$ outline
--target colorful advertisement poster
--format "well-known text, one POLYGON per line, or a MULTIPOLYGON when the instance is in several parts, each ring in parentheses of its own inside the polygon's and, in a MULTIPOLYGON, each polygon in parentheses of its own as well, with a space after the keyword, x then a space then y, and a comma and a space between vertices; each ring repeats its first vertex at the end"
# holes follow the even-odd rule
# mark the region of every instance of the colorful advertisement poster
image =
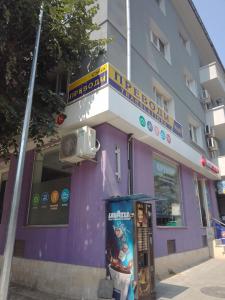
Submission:
POLYGON ((106 259, 107 263, 107 268, 110 276, 114 282, 114 292, 113 297, 117 300, 134 300, 134 268, 133 264, 134 260, 134 243, 133 212, 133 207, 131 202, 125 201, 116 201, 107 203, 107 226, 106 245, 107 255, 106 259))
POLYGON ((28 218, 28 225, 37 225, 41 226, 52 225, 61 225, 68 224, 69 218, 69 213, 70 191, 70 178, 64 178, 38 183, 33 185, 31 195, 30 206, 28 218))

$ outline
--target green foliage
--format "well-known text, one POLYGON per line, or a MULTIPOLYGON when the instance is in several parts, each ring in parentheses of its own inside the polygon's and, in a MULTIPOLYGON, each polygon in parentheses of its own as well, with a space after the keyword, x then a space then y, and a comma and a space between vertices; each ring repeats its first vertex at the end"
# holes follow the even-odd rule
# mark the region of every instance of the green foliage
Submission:
MULTIPOLYGON (((33 103, 32 114, 29 133, 36 145, 40 145, 44 137, 53 135, 56 131, 55 116, 65 108, 65 96, 56 93, 55 84, 56 80, 56 76, 65 76, 69 71, 69 74, 77 75, 81 72, 84 60, 90 69, 101 52, 106 40, 91 40, 90 36, 92 32, 99 29, 97 25, 93 23, 93 18, 97 12, 98 6, 95 0, 45 0, 44 7, 44 13, 37 70, 33 103)), ((27 91, 30 74, 41 0, 0 0, 0 115, 0 157, 7 158, 10 151, 17 152, 18 148, 18 138, 21 134, 23 120, 27 95, 27 91)))

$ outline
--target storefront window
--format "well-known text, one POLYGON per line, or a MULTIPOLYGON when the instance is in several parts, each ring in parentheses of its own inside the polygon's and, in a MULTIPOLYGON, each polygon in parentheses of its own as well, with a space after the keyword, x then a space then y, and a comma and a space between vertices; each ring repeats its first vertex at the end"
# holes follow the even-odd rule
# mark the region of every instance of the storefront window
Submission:
POLYGON ((179 170, 177 166, 169 163, 160 159, 154 159, 154 181, 155 195, 158 199, 156 202, 156 208, 157 226, 183 226, 181 211, 180 189, 180 185, 179 170))
MULTIPOLYGON (((200 214, 202 226, 205 227, 207 226, 207 220, 206 211, 207 209, 206 204, 204 200, 204 188, 202 180, 197 178, 196 173, 194 176, 194 180, 196 192, 196 195, 199 202, 200 214)), ((211 207, 210 201, 211 203, 210 197, 207 186, 206 184, 205 189, 206 187, 206 191, 208 210, 209 215, 210 213, 211 209, 210 205, 211 207)))
POLYGON ((204 200, 203 189, 202 185, 200 180, 198 180, 198 184, 199 198, 200 210, 201 214, 201 218, 203 227, 206 227, 207 225, 206 216, 206 212, 204 200))
POLYGON ((63 225, 68 224, 70 195, 70 189, 71 167, 59 161, 59 150, 53 150, 44 154, 42 153, 37 154, 34 164, 32 188, 31 193, 28 220, 28 225, 63 225))

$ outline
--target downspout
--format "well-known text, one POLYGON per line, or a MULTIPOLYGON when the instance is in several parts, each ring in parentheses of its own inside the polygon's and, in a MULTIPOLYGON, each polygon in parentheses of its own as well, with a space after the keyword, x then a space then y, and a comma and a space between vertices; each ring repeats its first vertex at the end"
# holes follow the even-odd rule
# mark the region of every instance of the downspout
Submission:
POLYGON ((126 8, 127 30, 127 78, 130 82, 131 78, 131 25, 130 8, 130 0, 126 0, 126 8))
POLYGON ((128 195, 132 195, 134 191, 133 186, 134 178, 133 161, 133 145, 134 147, 133 138, 133 134, 129 134, 128 137, 128 195))
MULTIPOLYGON (((126 13, 127 33, 127 78, 130 82, 131 78, 131 26, 130 7, 130 0, 126 0, 126 13)), ((128 151, 128 193, 129 195, 133 194, 133 147, 133 134, 129 134, 128 137, 127 143, 128 151)))

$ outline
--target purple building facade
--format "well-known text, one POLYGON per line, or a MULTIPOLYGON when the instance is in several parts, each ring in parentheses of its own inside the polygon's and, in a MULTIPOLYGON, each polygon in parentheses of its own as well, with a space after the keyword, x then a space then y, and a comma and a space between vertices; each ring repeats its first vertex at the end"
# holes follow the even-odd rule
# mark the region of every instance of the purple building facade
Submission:
MULTIPOLYGON (((96 267, 104 267, 105 223, 105 207, 104 199, 114 196, 127 194, 128 178, 127 149, 127 135, 121 131, 108 124, 102 124, 96 128, 98 138, 101 144, 101 149, 97 156, 97 163, 85 161, 79 166, 74 166, 71 177, 71 194, 68 225, 60 227, 33 227, 27 225, 27 219, 32 181, 32 174, 34 158, 34 151, 29 151, 26 158, 22 189, 22 195, 17 229, 16 240, 24 241, 24 257, 30 259, 50 261, 96 267), (115 176, 115 145, 119 145, 121 150, 121 181, 117 182, 115 176)), ((196 196, 192 170, 179 163, 181 187, 181 195, 184 218, 184 225, 179 227, 170 227, 156 226, 156 220, 154 216, 154 235, 155 257, 168 256, 166 244, 167 240, 176 240, 176 253, 203 248, 202 236, 206 235, 206 230, 201 223, 199 203, 196 196)), ((154 196, 153 155, 154 149, 136 140, 133 147, 134 157, 134 193, 143 193, 154 196)), ((16 159, 12 158, 7 185, 5 193, 3 216, 0 227, 1 233, 0 247, 2 255, 5 242, 5 236, 10 208, 10 203, 12 194, 16 168, 16 159)), ((213 183, 210 179, 205 182, 209 190, 213 217, 217 217, 217 207, 213 183)))
MULTIPOLYGON (((52 145, 47 142, 40 155, 30 145, 26 157, 15 244, 12 278, 19 283, 45 291, 76 298, 97 299, 98 282, 105 277, 105 241, 106 229, 105 200, 114 196, 124 196, 129 194, 131 185, 133 194, 143 194, 152 196, 153 220, 154 256, 156 275, 161 278, 212 257, 212 218, 218 219, 218 210, 214 182, 220 179, 218 167, 210 161, 210 153, 204 133, 205 121, 205 109, 200 101, 198 93, 202 88, 199 75, 212 60, 219 64, 218 58, 192 6, 190 1, 143 1, 137 5, 137 1, 132 1, 131 9, 132 21, 132 81, 128 81, 124 75, 126 67, 126 46, 125 1, 117 1, 102 1, 97 20, 103 26, 100 34, 115 38, 112 43, 107 45, 108 62, 91 72, 69 86, 69 98, 66 110, 67 119, 59 128, 61 139, 52 145), (77 137, 71 142, 64 142, 67 157, 59 158, 63 139, 70 135, 77 135, 78 130, 87 127, 96 130, 96 137, 100 146, 95 156, 70 153, 71 148, 77 141, 77 137), (205 51, 206 45, 210 51, 205 51)), ((16 157, 12 158, 9 166, 0 163, 0 254, 2 258, 4 250, 16 170, 16 157)), ((89 151, 94 151, 88 139, 89 151)), ((205 90, 210 84, 202 82, 205 90)), ((213 91, 212 95, 217 96, 217 91, 213 91)), ((79 145, 81 152, 85 146, 79 145)))

